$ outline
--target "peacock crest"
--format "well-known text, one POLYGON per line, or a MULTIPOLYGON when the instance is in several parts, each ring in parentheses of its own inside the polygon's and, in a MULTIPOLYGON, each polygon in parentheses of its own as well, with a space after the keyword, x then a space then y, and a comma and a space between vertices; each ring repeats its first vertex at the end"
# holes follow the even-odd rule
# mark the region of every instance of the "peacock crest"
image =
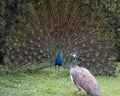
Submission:
POLYGON ((8 37, 8 40, 6 45, 8 46, 8 51, 6 56, 8 64, 17 68, 21 69, 29 65, 40 66, 36 68, 43 68, 54 65, 56 57, 56 53, 58 52, 60 44, 62 44, 62 50, 63 66, 67 67, 69 66, 71 61, 71 57, 70 54, 76 52, 77 54, 78 65, 83 66, 100 74, 111 74, 109 75, 115 74, 116 70, 116 64, 108 60, 113 54, 111 50, 109 49, 113 46, 108 42, 109 37, 107 33, 104 32, 104 28, 101 27, 99 23, 99 19, 97 19, 95 15, 93 15, 89 9, 89 7, 81 1, 79 0, 41 0, 39 1, 33 2, 30 6, 30 10, 28 15, 25 17, 26 21, 27 22, 23 23, 16 24, 15 29, 17 31, 11 33, 8 37))

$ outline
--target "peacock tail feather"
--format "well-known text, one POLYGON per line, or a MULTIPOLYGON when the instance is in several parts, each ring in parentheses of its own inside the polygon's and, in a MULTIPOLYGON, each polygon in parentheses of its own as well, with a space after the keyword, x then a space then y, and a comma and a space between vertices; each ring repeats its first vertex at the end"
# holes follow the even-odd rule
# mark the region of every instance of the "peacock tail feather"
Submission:
POLYGON ((111 47, 114 45, 107 41, 109 41, 109 36, 108 34, 103 27, 101 27, 99 23, 99 19, 93 19, 94 15, 92 15, 90 9, 89 11, 89 7, 79 0, 41 0, 37 2, 33 2, 31 6, 30 4, 30 9, 29 14, 28 14, 26 19, 26 23, 16 24, 15 29, 17 31, 11 33, 8 37, 7 44, 6 44, 8 47, 8 51, 6 56, 6 60, 10 66, 13 66, 21 70, 24 68, 28 67, 33 69, 35 69, 29 66, 35 66, 40 69, 54 65, 57 53, 59 49, 59 45, 62 44, 62 50, 63 66, 68 68, 71 63, 71 58, 70 54, 76 52, 77 54, 78 65, 83 66, 87 68, 100 74, 107 74, 111 75, 116 74, 116 64, 108 59, 115 54, 111 51, 111 47))

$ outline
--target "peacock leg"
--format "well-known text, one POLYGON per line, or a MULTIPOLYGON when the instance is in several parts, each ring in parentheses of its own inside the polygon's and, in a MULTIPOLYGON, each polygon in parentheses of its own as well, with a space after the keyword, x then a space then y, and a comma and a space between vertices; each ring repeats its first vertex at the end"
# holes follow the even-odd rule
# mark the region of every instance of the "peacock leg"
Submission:
POLYGON ((55 65, 55 71, 58 72, 59 72, 59 67, 60 69, 59 65, 55 65))

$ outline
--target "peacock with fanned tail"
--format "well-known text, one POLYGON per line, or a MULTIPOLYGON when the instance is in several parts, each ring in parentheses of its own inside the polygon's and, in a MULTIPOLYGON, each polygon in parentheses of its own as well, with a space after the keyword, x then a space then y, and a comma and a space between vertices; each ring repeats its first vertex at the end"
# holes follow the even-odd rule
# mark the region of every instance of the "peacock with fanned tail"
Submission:
POLYGON ((31 6, 30 4, 30 11, 26 19, 27 23, 23 24, 16 24, 15 28, 16 32, 10 32, 12 33, 8 36, 8 40, 6 45, 8 46, 8 51, 6 56, 6 60, 9 65, 18 69, 21 70, 25 68, 38 69, 40 69, 55 65, 61 66, 69 68, 71 60, 71 58, 70 54, 76 52, 78 55, 78 65, 85 67, 97 73, 102 74, 107 74, 112 75, 116 74, 116 66, 113 62, 108 60, 110 57, 114 55, 112 51, 110 49, 112 46, 108 41, 109 38, 104 31, 104 28, 101 28, 98 20, 92 19, 90 18, 94 18, 94 15, 92 15, 90 9, 89 11, 89 7, 80 0, 41 0, 39 1, 33 2, 31 6))

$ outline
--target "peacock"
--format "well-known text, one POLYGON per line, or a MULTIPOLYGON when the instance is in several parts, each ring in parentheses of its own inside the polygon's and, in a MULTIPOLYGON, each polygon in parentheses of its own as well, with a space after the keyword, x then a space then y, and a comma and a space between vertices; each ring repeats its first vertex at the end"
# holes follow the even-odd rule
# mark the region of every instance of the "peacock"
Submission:
POLYGON ((100 89, 98 84, 95 78, 88 70, 89 69, 87 69, 83 67, 79 67, 77 64, 76 53, 72 54, 73 58, 72 65, 71 63, 70 69, 70 73, 71 81, 77 86, 78 90, 79 91, 83 91, 83 90, 87 92, 90 96, 100 96, 100 89))
POLYGON ((61 45, 57 54, 57 57, 55 61, 55 70, 57 65, 59 70, 60 66, 62 66, 62 59, 61 55, 62 47, 61 45))
POLYGON ((82 66, 97 73, 98 74, 103 74, 112 75, 116 74, 116 64, 113 62, 109 60, 109 58, 115 55, 111 50, 113 45, 109 40, 110 34, 106 33, 104 27, 99 24, 99 18, 96 16, 94 12, 92 13, 88 5, 81 0, 34 0, 29 6, 29 13, 25 16, 20 18, 24 18, 20 21, 24 23, 19 23, 15 25, 14 30, 14 31, 9 34, 7 40, 6 39, 7 53, 5 59, 6 64, 9 65, 8 69, 24 70, 25 68, 37 70, 48 67, 53 66, 62 66, 68 69, 72 61, 72 58, 70 54, 76 52, 78 55, 77 62, 78 60, 78 65, 82 66))

